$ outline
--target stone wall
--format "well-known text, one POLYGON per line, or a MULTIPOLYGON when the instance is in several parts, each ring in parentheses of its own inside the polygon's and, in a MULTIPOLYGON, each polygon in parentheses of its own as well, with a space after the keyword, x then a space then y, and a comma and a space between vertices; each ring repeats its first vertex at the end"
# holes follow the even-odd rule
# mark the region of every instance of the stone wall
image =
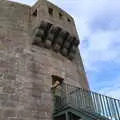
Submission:
MULTIPOLYGON (((39 28, 40 30, 41 28, 39 27, 43 21, 47 23, 51 24, 52 27, 50 28, 54 28, 52 30, 48 28, 47 27, 47 31, 44 33, 48 32, 48 37, 45 39, 52 41, 52 45, 48 46, 51 52, 52 50, 50 48, 54 49, 54 41, 53 37, 55 34, 55 30, 57 34, 60 33, 56 30, 58 29, 56 28, 61 28, 64 33, 69 33, 69 35, 76 38, 76 41, 79 40, 79 39, 75 25, 73 18, 67 13, 58 7, 53 4, 49 2, 47 2, 43 0, 39 0, 37 4, 36 4, 32 7, 31 14, 35 12, 37 9, 37 16, 32 16, 31 22, 32 28, 32 32, 30 32, 34 35, 32 37, 36 34, 33 31, 39 28), (52 9, 52 14, 49 13, 49 9, 52 9), (62 17, 61 19, 59 15, 59 14, 61 13, 62 17)), ((75 51, 74 59, 71 61, 68 60, 63 57, 59 60, 63 63, 64 66, 64 60, 67 61, 71 62, 70 63, 68 67, 69 70, 70 68, 73 74, 74 72, 74 70, 72 71, 73 68, 76 67, 77 71, 75 75, 72 76, 72 78, 76 76, 78 76, 79 85, 78 83, 78 85, 86 89, 90 89, 89 88, 86 76, 82 62, 82 60, 78 48, 77 50, 79 42, 78 43, 76 42, 77 43, 75 47, 75 51), (75 66, 69 68, 70 65, 75 66)), ((65 51, 66 51, 68 44, 69 42, 70 44, 70 39, 64 39, 65 42, 62 43, 62 50, 64 51, 63 47, 64 49, 65 47, 65 51), (67 43, 67 46, 64 44, 67 43)), ((42 47, 42 48, 46 46, 46 42, 43 42, 41 45, 41 41, 38 37, 38 46, 42 47)), ((63 56, 67 56, 68 58, 70 57, 64 54, 65 52, 60 51, 60 54, 61 52, 63 56)), ((57 52, 56 57, 59 56, 60 56, 58 51, 55 52, 57 52)), ((76 79, 74 78, 72 83, 77 81, 76 80, 76 79)), ((68 50, 69 52, 70 48, 72 49, 72 47, 71 46, 68 50)), ((63 32, 61 36, 64 37, 63 32)), ((33 39, 32 43, 34 41, 34 37, 33 39)), ((60 65, 59 68, 62 68, 60 65)), ((53 57, 55 60, 55 56, 53 57)), ((41 33, 38 29, 39 32, 41 33)), ((77 85, 76 82, 75 84, 77 85)), ((73 43, 72 44, 73 46, 73 43)))
POLYGON ((64 81, 70 84, 88 89, 89 89, 87 81, 84 70, 83 69, 83 65, 79 62, 81 62, 79 51, 76 52, 74 60, 71 60, 59 53, 51 49, 47 49, 42 46, 33 45, 33 37, 32 39, 33 29, 39 25, 41 20, 46 20, 62 27, 67 30, 72 34, 77 35, 76 30, 74 24, 69 26, 73 29, 73 33, 70 28, 66 27, 70 25, 66 25, 65 28, 62 21, 56 21, 57 18, 50 18, 48 15, 47 6, 52 4, 43 1, 45 0, 41 0, 31 8, 29 6, 7 1, 0 1, 0 120, 52 120, 53 104, 52 96, 51 91, 52 79, 51 75, 56 75, 62 77, 64 81), (33 13, 37 6, 38 14, 36 17, 33 14, 33 13))

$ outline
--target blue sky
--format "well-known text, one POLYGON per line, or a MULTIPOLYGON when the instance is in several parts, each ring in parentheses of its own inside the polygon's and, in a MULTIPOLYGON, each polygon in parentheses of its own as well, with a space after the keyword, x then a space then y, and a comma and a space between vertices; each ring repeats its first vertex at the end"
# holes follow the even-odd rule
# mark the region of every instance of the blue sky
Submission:
MULTIPOLYGON (((120 47, 120 0, 49 0, 65 10, 69 13, 74 17, 77 28, 81 42, 80 47, 80 51, 82 56, 90 86, 91 90, 99 92, 103 94, 111 96, 120 99, 120 47)), ((23 3, 25 3, 30 5, 34 4, 37 0, 11 0, 13 1, 17 1, 23 3)))

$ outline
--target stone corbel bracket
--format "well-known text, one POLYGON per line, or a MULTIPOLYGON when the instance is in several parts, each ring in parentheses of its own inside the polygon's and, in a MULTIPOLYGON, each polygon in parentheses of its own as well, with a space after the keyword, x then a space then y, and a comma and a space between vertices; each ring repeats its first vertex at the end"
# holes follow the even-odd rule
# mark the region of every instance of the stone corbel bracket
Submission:
POLYGON ((41 46, 42 44, 45 48, 49 49, 53 49, 56 52, 60 52, 62 55, 67 57, 72 60, 75 56, 79 43, 79 39, 75 36, 69 35, 71 34, 67 31, 66 31, 62 28, 58 26, 56 26, 48 22, 42 21, 40 25, 36 28, 35 29, 33 32, 33 44, 38 45, 36 46, 41 46))

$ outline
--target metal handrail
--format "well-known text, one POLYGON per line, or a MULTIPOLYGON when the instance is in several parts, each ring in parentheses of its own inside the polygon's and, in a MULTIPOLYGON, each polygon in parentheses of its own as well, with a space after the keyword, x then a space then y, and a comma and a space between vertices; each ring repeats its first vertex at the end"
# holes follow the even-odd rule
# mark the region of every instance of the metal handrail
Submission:
POLYGON ((55 110, 58 111, 64 108, 65 107, 69 107, 69 106, 74 108, 78 110, 84 109, 83 110, 93 114, 94 112, 94 114, 103 116, 111 120, 120 120, 120 100, 115 99, 98 93, 90 91, 88 91, 78 87, 75 87, 71 85, 63 83, 61 86, 61 88, 57 88, 55 94, 55 110))

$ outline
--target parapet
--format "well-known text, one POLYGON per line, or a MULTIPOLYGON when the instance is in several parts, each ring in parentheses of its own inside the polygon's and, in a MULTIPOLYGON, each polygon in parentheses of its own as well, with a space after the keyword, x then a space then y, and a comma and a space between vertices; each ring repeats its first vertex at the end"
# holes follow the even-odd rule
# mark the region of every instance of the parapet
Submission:
POLYGON ((40 0, 32 7, 31 12, 32 18, 33 38, 33 44, 40 46, 42 45, 43 46, 48 49, 52 48, 55 52, 58 52, 72 60, 75 56, 79 43, 79 39, 77 33, 73 18, 67 13, 58 7, 51 3, 47 1, 40 0))

